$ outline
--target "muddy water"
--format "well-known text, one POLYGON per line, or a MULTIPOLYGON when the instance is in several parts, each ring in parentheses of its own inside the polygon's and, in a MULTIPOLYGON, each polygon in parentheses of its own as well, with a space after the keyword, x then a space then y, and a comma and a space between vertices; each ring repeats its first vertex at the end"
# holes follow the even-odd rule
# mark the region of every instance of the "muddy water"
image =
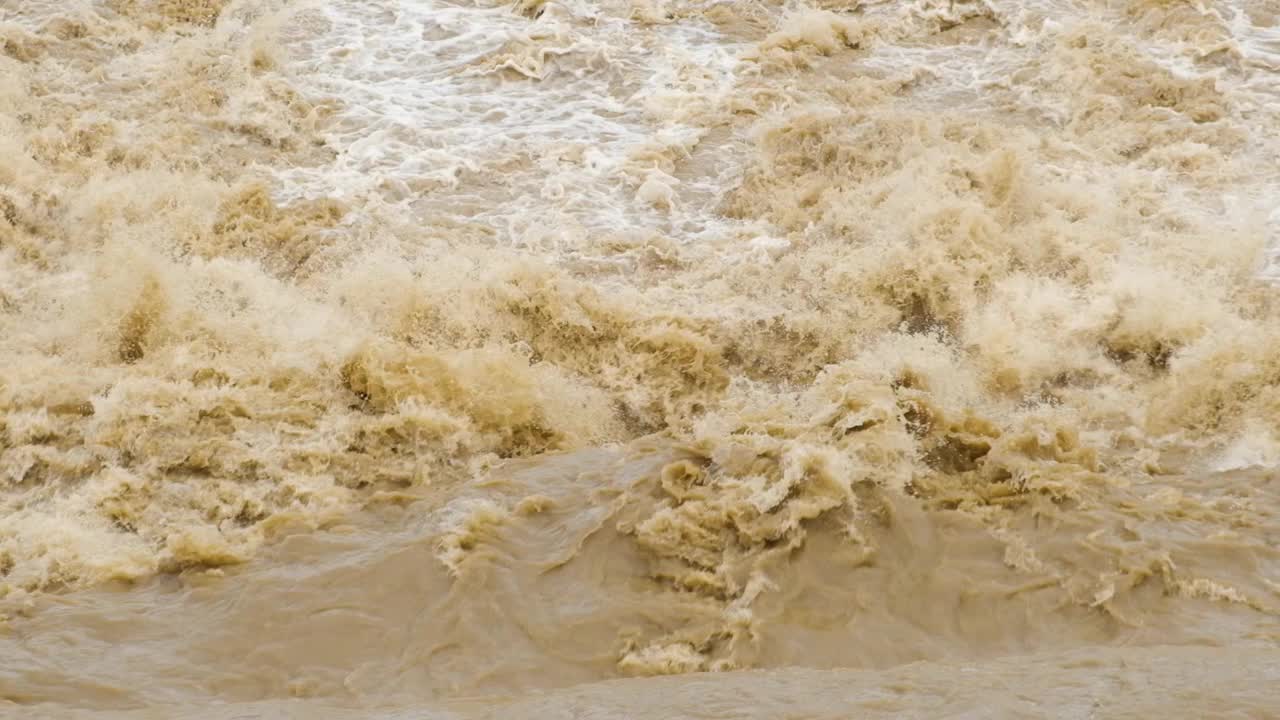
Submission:
POLYGON ((1280 704, 1280 334, 1276 255, 1280 242, 1280 9, 1263 2, 524 2, 207 0, 0 1, 0 713, 17 717, 1145 717, 1155 713, 1268 718, 1280 704))

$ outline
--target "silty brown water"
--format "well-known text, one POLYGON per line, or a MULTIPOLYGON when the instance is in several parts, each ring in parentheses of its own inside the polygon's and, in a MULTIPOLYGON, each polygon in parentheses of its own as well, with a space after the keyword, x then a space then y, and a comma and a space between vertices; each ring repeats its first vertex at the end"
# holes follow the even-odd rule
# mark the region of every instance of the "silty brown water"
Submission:
POLYGON ((12 717, 676 717, 1144 717, 1153 714, 1270 717, 1279 670, 1280 338, 1272 262, 1276 222, 1280 41, 1268 3, 1088 2, 289 2, 282 0, 0 1, 0 697, 12 717))

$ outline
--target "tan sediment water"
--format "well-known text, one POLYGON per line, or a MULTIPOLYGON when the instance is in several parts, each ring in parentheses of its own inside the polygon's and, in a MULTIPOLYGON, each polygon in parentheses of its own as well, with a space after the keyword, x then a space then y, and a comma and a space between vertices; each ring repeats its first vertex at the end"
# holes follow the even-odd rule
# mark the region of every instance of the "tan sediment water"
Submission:
POLYGON ((1280 692, 1280 309, 1273 265, 1280 210, 1280 9, 1263 2, 449 2, 230 0, 0 1, 0 715, 19 717, 1023 717, 1276 716, 1280 692))

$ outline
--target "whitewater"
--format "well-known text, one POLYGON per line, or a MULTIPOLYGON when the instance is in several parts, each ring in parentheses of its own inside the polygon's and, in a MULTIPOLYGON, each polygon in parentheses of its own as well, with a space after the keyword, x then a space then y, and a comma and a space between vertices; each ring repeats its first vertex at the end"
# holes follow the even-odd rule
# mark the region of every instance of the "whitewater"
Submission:
POLYGON ((0 718, 412 718, 1277 717, 1280 692, 1280 8, 1272 0, 0 0, 0 718))

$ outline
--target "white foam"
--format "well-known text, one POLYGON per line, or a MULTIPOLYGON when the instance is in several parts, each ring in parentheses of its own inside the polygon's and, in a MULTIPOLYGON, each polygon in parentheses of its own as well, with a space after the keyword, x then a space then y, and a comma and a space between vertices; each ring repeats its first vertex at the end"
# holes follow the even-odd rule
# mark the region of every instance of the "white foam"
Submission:
POLYGON ((283 199, 338 195, 363 208, 371 198, 418 213, 444 214, 491 225, 509 244, 572 254, 578 241, 572 232, 547 232, 548 228, 581 228, 589 233, 659 229, 687 241, 726 221, 715 216, 708 200, 719 180, 657 183, 658 168, 636 171, 638 151, 663 147, 677 155, 696 145, 703 132, 687 113, 694 99, 713 102, 733 85, 737 50, 709 26, 692 21, 650 32, 633 20, 601 14, 589 2, 549 3, 534 20, 505 5, 491 7, 461 6, 439 0, 409 4, 378 1, 316 4, 308 11, 323 17, 322 30, 292 40, 295 79, 310 96, 339 98, 344 105, 325 142, 337 154, 332 163, 280 172, 283 199))
POLYGON ((1272 433, 1264 428, 1254 426, 1249 428, 1234 440, 1214 458, 1210 462, 1210 470, 1217 472, 1252 469, 1270 469, 1280 466, 1280 443, 1272 433))

